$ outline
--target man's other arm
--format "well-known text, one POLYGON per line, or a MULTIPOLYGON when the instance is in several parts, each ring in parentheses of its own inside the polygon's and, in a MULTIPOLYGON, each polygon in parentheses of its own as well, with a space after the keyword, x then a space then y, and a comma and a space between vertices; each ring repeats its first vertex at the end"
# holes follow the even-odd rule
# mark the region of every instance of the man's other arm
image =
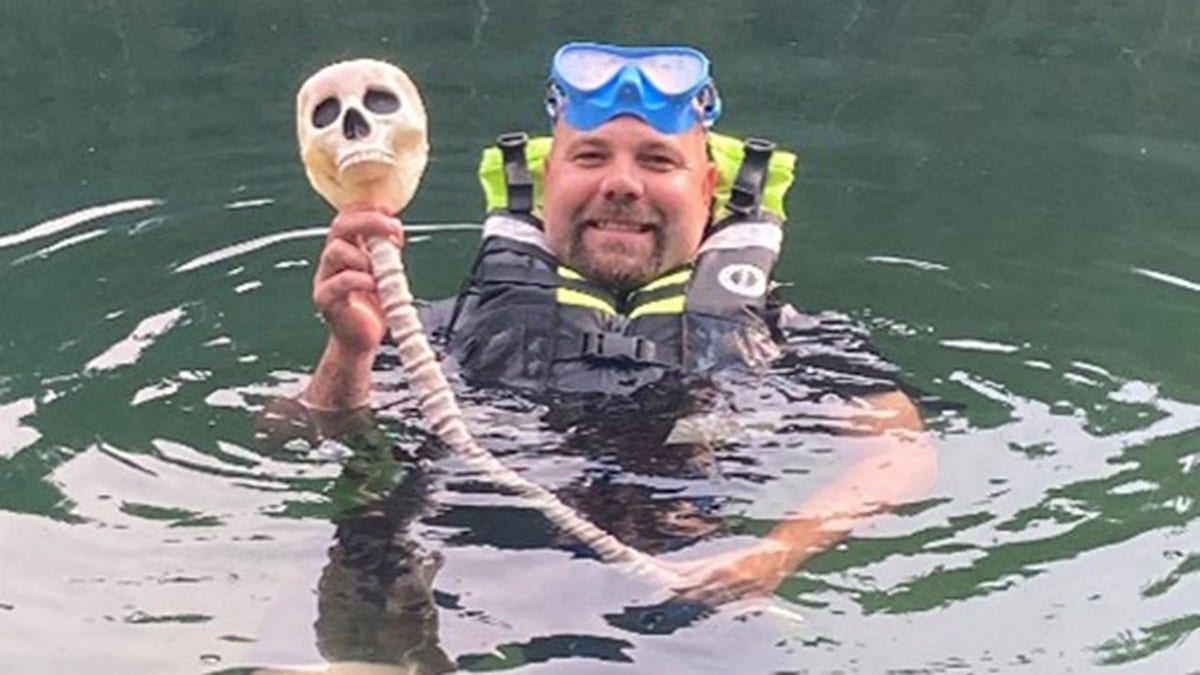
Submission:
POLYGON ((676 588, 683 597, 715 605, 752 595, 771 594, 780 582, 812 556, 841 540, 863 519, 892 509, 926 493, 936 476, 936 453, 923 427, 917 408, 905 394, 897 390, 865 397, 867 405, 860 422, 871 434, 867 453, 832 482, 815 493, 787 518, 776 525, 760 544, 725 554, 679 565, 684 578, 676 588))

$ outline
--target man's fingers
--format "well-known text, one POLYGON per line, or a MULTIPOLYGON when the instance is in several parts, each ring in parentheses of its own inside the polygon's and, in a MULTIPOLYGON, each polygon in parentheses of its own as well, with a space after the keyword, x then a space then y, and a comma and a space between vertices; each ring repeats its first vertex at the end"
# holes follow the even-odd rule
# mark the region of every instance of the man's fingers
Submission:
POLYGON ((350 242, 355 242, 361 239, 368 239, 372 237, 385 237, 403 242, 403 231, 399 220, 395 218, 376 211, 355 210, 339 212, 332 221, 329 234, 329 240, 340 239, 350 242))
POLYGON ((749 580, 740 580, 727 583, 715 583, 691 589, 679 596, 690 601, 701 602, 714 607, 731 602, 753 595, 763 595, 762 591, 757 584, 749 580))
POLYGON ((730 581, 727 571, 723 569, 697 570, 691 574, 680 579, 680 583, 676 584, 672 589, 685 599, 701 601, 706 601, 728 585, 730 581))
POLYGON ((732 576, 731 569, 738 560, 738 555, 727 553, 702 559, 686 561, 673 561, 667 564, 679 577, 679 582, 673 585, 675 590, 699 587, 714 583, 719 583, 723 580, 732 576))
POLYGON ((773 591, 774 586, 768 586, 766 581, 753 574, 726 567, 710 568, 695 570, 690 574, 684 576, 672 588, 681 599, 704 603, 713 607, 753 595, 766 595, 773 591))
POLYGON ((370 255, 355 245, 341 239, 332 239, 327 244, 321 254, 316 277, 318 282, 329 278, 341 272, 349 270, 367 272, 371 271, 370 255))
POLYGON ((692 588, 678 595, 679 598, 686 601, 702 603, 711 607, 715 607, 735 599, 728 587, 718 584, 692 588))
POLYGON ((347 301, 350 294, 354 292, 362 292, 375 293, 375 280, 369 273, 352 270, 345 270, 315 285, 313 293, 313 303, 323 313, 328 311, 338 304, 347 301))

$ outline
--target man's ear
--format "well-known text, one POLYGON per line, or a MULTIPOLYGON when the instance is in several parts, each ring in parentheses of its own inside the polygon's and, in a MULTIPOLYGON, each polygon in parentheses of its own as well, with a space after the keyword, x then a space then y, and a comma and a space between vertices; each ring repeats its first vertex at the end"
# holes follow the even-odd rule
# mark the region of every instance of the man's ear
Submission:
POLYGON ((543 186, 545 181, 555 170, 554 168, 558 161, 556 158, 559 150, 558 146, 557 139, 553 139, 542 161, 543 181, 543 186))
POLYGON ((706 162, 707 168, 704 185, 706 199, 710 204, 715 197, 715 193, 719 180, 719 173, 715 163, 710 160, 706 162))

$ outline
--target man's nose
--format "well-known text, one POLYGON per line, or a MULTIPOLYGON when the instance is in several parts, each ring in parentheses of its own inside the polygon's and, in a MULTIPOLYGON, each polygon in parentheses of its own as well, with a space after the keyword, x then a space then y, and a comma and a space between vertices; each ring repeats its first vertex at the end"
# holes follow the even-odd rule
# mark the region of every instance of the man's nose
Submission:
POLYGON ((604 200, 621 203, 625 203, 637 201, 642 197, 644 189, 642 182, 630 168, 616 165, 606 177, 601 187, 604 200))

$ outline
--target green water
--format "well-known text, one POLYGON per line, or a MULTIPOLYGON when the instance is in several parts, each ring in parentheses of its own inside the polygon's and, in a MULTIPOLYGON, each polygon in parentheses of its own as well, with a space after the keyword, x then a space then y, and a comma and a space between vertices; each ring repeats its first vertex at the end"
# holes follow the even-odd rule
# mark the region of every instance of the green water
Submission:
MULTIPOLYGON (((756 628, 719 617, 657 641, 595 633, 649 672, 671 665, 696 671, 925 672, 1187 672, 1197 665, 1197 469, 1200 459, 1200 238, 1195 227, 1200 208, 1200 5, 1189 2, 877 1, 644 3, 19 1, 0 6, 0 206, 0 289, 0 646, 5 672, 194 672, 260 664, 317 662, 315 592, 331 537, 328 485, 340 474, 335 462, 300 462, 257 452, 249 419, 266 396, 295 393, 324 339, 307 297, 319 235, 303 233, 330 217, 298 168, 292 113, 294 91, 307 74, 333 60, 362 54, 401 62, 421 86, 431 118, 432 160, 408 224, 476 223, 483 205, 473 176, 479 148, 501 130, 544 129, 540 91, 549 54, 565 39, 694 43, 711 55, 726 107, 721 130, 770 137, 802 155, 779 276, 800 307, 846 311, 871 327, 878 345, 914 385, 958 409, 933 418, 942 470, 928 502, 868 527, 797 574, 780 592, 806 607, 806 625, 777 631, 763 655, 725 649, 756 628), (295 237, 241 253, 234 245, 282 233, 295 237)), ((543 639, 589 629, 581 617, 608 611, 603 591, 579 582, 621 583, 536 551, 505 568, 503 555, 450 550, 439 588, 494 618, 489 624, 441 607, 441 649, 474 670, 535 662, 543 639)), ((419 296, 452 294, 471 261, 476 233, 437 227, 409 247, 408 266, 419 296)), ((608 665, 599 656, 551 650, 547 669, 608 665)))

